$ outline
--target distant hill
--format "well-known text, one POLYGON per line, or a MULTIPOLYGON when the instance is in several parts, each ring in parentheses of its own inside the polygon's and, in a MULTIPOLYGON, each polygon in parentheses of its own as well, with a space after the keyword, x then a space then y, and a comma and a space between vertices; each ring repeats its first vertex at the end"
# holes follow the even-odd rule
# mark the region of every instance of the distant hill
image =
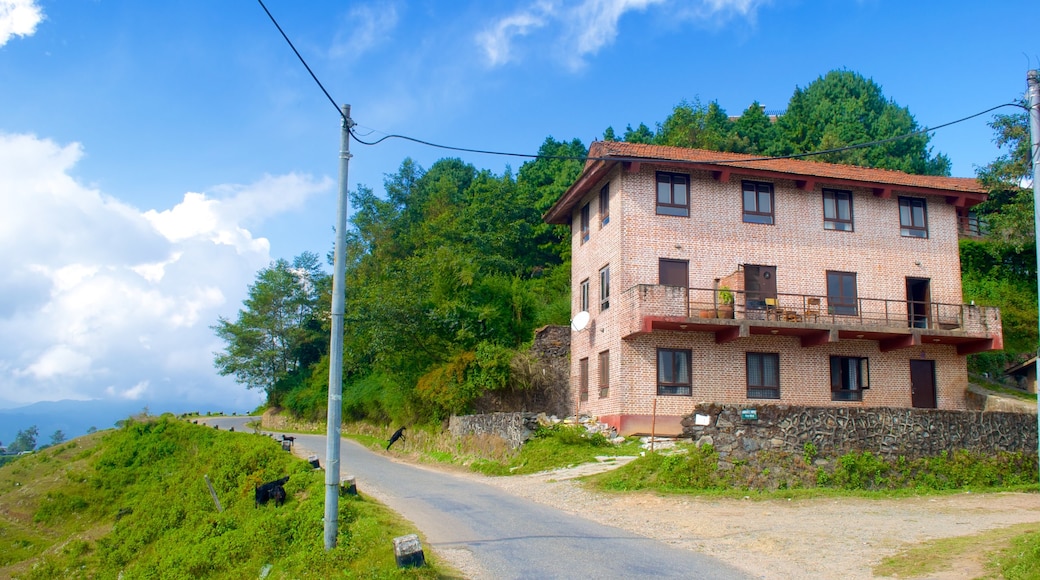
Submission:
POLYGON ((176 414, 193 411, 207 411, 193 407, 190 403, 137 401, 92 400, 84 401, 68 400, 52 402, 41 402, 21 407, 9 409, 0 409, 0 442, 7 446, 14 440, 18 432, 35 425, 38 429, 37 445, 49 444, 53 433, 61 429, 67 440, 86 434, 91 427, 101 430, 113 427, 115 422, 139 413, 147 406, 150 414, 157 415, 167 412, 176 414))

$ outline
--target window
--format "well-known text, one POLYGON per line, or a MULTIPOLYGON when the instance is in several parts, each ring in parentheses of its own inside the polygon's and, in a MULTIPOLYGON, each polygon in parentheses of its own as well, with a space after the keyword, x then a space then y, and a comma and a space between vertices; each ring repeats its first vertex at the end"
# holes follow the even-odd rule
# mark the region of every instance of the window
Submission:
POLYGON ((587 242, 590 238, 590 206, 587 202, 581 209, 581 243, 587 242))
POLYGON ((689 175, 664 172, 657 172, 657 202, 656 213, 660 215, 689 216, 689 199, 688 195, 689 175))
POLYGON ((830 360, 831 374, 831 392, 833 401, 862 401, 862 391, 869 388, 869 367, 868 358, 832 356, 830 360))
POLYGON ((610 219, 609 212, 609 182, 600 190, 599 199, 599 205, 600 227, 601 228, 609 223, 610 219))
POLYGON ((602 311, 608 309, 610 304, 609 300, 610 296, 610 278, 609 265, 600 270, 600 310, 602 311))
POLYGON ((747 352, 746 356, 747 364, 747 397, 759 399, 780 399, 779 382, 779 355, 775 353, 761 353, 747 352))
POLYGON ((599 354, 598 365, 599 363, 599 398, 605 398, 609 396, 609 351, 604 351, 599 354))
POLYGON ((774 224, 773 198, 773 186, 769 183, 743 181, 743 222, 750 223, 774 224))
POLYGON ((901 235, 907 237, 927 238, 928 236, 926 203, 924 199, 918 198, 911 198, 899 197, 899 210, 901 230, 901 235))
POLYGON ((589 383, 589 376, 588 371, 589 363, 588 358, 582 358, 579 362, 579 397, 581 402, 588 401, 589 383))
POLYGON ((584 312, 589 312, 589 288, 590 286, 588 278, 581 282, 580 286, 579 311, 584 312))
POLYGON ((830 230, 853 231, 852 202, 852 193, 848 191, 842 191, 823 189, 824 216, 824 228, 830 230))
POLYGON ((858 312, 857 303, 856 273, 827 271, 827 286, 828 314, 847 315, 856 315, 858 312))
POLYGON ((662 349, 657 349, 658 395, 677 395, 692 396, 692 389, 690 363, 692 350, 662 349))

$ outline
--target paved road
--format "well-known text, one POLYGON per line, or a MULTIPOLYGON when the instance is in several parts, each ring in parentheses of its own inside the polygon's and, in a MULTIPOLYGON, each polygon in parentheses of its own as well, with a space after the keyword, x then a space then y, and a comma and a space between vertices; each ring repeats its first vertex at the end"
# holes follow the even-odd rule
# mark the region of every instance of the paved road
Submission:
MULTIPOLYGON (((473 577, 498 579, 517 578, 632 578, 745 579, 747 574, 709 556, 670 547, 664 544, 614 527, 606 526, 520 498, 479 482, 440 471, 397 462, 387 456, 375 453, 350 440, 344 439, 341 446, 342 474, 355 476, 360 494, 368 492, 415 524, 425 536, 431 550, 464 550, 472 554, 472 561, 479 570, 467 570, 473 577)), ((295 435, 297 445, 320 457, 321 465, 325 465, 325 437, 317 435, 295 435)), ((245 416, 206 420, 225 429, 234 425, 237 431, 248 430, 245 416)))

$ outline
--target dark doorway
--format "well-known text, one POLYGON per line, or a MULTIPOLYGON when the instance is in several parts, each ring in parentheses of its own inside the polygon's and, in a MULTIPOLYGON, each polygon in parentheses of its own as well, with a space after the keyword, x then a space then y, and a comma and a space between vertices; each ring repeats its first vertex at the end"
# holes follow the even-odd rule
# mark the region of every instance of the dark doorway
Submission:
POLYGON ((935 379, 935 363, 931 360, 910 360, 912 406, 916 408, 929 408, 933 409, 937 407, 935 379))
POLYGON ((776 304, 777 295, 776 272, 776 266, 744 265, 744 280, 746 299, 746 306, 748 310, 765 309, 767 304, 766 299, 771 300, 774 308, 776 304))
POLYGON ((659 285, 675 286, 685 288, 689 287, 688 260, 659 259, 659 285))
POLYGON ((930 280, 919 278, 906 278, 906 290, 908 321, 910 328, 928 328, 930 320, 929 318, 930 308, 930 280))

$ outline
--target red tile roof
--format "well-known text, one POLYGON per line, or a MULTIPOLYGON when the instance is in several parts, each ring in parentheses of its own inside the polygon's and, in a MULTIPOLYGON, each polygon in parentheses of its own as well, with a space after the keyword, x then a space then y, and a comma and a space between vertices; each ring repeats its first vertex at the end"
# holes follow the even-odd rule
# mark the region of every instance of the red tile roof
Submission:
POLYGON ((890 195, 892 191, 903 191, 909 193, 946 196, 948 202, 963 206, 971 206, 985 200, 987 191, 976 179, 918 175, 896 171, 797 159, 781 159, 695 149, 631 143, 599 141, 592 144, 582 174, 545 215, 545 222, 568 224, 572 207, 618 163, 643 163, 669 165, 694 165, 698 169, 711 171, 728 179, 729 174, 758 176, 776 179, 787 179, 824 185, 840 185, 871 188, 879 195, 890 195))

